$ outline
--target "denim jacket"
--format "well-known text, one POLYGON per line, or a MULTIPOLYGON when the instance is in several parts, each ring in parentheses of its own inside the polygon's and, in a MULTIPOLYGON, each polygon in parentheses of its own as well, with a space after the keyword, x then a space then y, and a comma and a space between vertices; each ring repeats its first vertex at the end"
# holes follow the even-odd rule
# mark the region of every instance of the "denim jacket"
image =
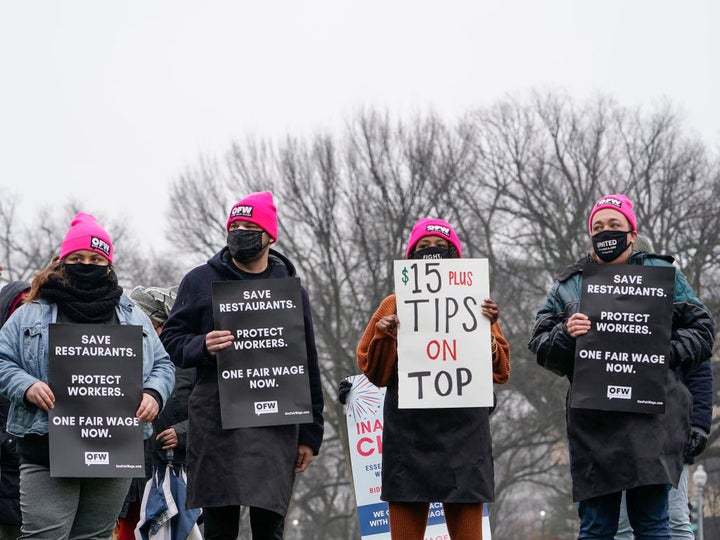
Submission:
MULTIPOLYGON (((57 320, 57 305, 40 298, 17 309, 0 330, 0 393, 6 395, 11 402, 6 430, 19 438, 29 434, 43 435, 48 433, 48 414, 33 404, 26 402, 23 397, 30 386, 39 381, 48 382, 48 326, 57 320)), ((122 296, 116 309, 119 324, 140 325, 143 329, 143 388, 158 392, 164 405, 172 392, 174 381, 174 367, 160 341, 149 318, 126 297, 122 296)), ((144 426, 144 435, 147 439, 152 433, 152 424, 147 422, 144 426)))

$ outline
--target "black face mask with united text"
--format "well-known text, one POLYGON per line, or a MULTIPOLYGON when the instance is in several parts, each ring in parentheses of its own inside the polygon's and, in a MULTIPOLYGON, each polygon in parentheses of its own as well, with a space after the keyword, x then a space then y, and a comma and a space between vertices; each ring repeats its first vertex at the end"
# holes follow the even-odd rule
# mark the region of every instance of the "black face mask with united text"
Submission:
POLYGON ((618 258, 628 248, 627 235, 629 231, 615 231, 607 230, 598 233, 592 236, 592 242, 594 251, 601 260, 607 263, 611 262, 618 258))
POLYGON ((263 244, 262 239, 263 231, 257 230, 236 229, 228 232, 227 241, 227 247, 233 259, 242 264, 246 264, 252 262, 257 259, 270 242, 263 244))

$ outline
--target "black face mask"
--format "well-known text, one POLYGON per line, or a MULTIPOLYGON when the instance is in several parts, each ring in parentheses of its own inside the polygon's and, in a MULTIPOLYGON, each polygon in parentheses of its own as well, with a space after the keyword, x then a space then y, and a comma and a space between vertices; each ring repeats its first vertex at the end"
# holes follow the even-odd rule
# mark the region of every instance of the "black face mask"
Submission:
POLYGON ((263 231, 253 230, 238 229, 228 232, 227 242, 227 246, 231 255, 237 262, 246 264, 258 259, 261 253, 269 244, 269 242, 263 245, 262 240, 263 231))
POLYGON ((592 236, 593 250, 601 260, 607 263, 611 262, 618 258, 628 248, 627 237, 628 231, 616 231, 606 230, 592 236))
POLYGON ((100 265, 79 263, 75 264, 64 264, 64 273, 72 285, 79 289, 88 290, 92 290, 101 286, 107 278, 109 273, 109 267, 100 265))
POLYGON ((411 253, 410 259, 442 259, 451 258, 451 252, 449 248, 445 248, 436 246, 432 246, 417 250, 411 253))

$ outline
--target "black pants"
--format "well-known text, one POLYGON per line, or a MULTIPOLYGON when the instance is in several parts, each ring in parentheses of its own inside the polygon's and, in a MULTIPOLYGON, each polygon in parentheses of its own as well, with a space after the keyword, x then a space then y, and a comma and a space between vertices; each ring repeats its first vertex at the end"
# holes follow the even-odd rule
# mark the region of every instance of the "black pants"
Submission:
MULTIPOLYGON (((204 540, 236 540, 239 530, 240 506, 226 506, 224 507, 215 507, 203 508, 204 524, 204 540)), ((250 507, 250 521, 253 540, 283 540, 284 516, 268 510, 256 507, 250 507)))

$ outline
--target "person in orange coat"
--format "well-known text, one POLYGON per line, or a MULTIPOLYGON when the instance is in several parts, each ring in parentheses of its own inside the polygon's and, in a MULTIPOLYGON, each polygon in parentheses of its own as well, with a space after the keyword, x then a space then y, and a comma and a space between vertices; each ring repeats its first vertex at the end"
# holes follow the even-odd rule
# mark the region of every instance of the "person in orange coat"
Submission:
MULTIPOLYGON (((398 409, 397 330, 400 323, 397 316, 395 294, 384 299, 372 317, 357 348, 358 366, 374 385, 387 388, 384 409, 381 499, 389 502, 391 536, 393 540, 423 540, 431 502, 442 502, 447 526, 452 540, 478 540, 482 538, 483 504, 494 500, 493 458, 489 425, 490 408, 398 409)), ((452 226, 443 220, 426 218, 418 221, 411 232, 406 254, 409 259, 460 258, 462 246, 452 226)), ((489 298, 481 304, 482 312, 491 322, 493 377, 494 383, 503 384, 508 381, 510 370, 509 346, 498 323, 499 312, 497 304, 489 298)))

